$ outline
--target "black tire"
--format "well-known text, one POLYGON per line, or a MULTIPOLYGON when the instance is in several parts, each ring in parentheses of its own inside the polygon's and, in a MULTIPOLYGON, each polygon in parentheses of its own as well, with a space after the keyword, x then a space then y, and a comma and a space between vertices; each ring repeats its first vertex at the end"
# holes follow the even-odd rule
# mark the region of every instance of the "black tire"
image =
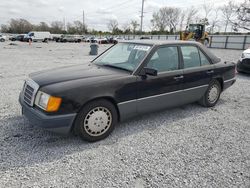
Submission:
POLYGON ((108 101, 103 99, 100 99, 87 103, 79 113, 76 118, 74 125, 74 133, 79 136, 84 140, 89 142, 93 142, 101 140, 107 137, 113 130, 118 121, 118 117, 116 108, 115 107, 112 103, 108 101))
POLYGON ((5 39, 1 38, 3 39, 0 39, 0 42, 5 42, 5 39))
POLYGON ((200 99, 199 104, 200 104, 205 107, 211 107, 215 106, 218 101, 220 97, 221 91, 221 87, 220 83, 216 80, 212 80, 214 81, 211 81, 206 92, 202 98, 200 99))

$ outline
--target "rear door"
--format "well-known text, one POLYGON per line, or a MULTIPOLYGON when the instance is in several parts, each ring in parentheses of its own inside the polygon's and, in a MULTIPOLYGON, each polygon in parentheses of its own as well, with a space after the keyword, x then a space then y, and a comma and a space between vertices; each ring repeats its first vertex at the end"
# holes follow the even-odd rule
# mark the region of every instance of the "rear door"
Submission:
POLYGON ((182 60, 183 76, 184 76, 183 83, 183 98, 185 103, 188 103, 193 102, 198 100, 203 96, 206 91, 208 87, 208 85, 212 78, 214 73, 214 66, 211 62, 211 61, 201 49, 194 45, 184 45, 180 46, 182 57, 181 55, 182 60))
POLYGON ((144 113, 178 105, 181 103, 181 92, 183 77, 183 70, 180 70, 180 64, 179 51, 177 46, 162 46, 157 49, 151 57, 144 67, 152 68, 158 70, 158 76, 148 76, 144 77, 138 76, 138 80, 137 99, 137 109, 138 113, 144 113))

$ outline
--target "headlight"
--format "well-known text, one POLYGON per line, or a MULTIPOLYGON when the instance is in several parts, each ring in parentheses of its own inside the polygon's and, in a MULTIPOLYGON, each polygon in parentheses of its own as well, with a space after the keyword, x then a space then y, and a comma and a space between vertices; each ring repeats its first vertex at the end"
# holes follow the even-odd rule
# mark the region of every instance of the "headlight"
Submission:
POLYGON ((242 52, 241 58, 245 58, 245 54, 243 53, 242 52))
POLYGON ((53 112, 58 111, 59 108, 61 104, 62 99, 58 97, 54 97, 41 91, 38 91, 35 102, 36 105, 44 110, 48 112, 53 112))

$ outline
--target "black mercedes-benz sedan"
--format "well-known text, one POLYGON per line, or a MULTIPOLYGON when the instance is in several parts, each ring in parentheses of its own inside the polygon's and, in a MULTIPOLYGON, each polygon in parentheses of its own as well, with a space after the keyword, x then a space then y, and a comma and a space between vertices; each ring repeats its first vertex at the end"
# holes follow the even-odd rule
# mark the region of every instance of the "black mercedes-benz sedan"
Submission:
POLYGON ((217 103, 221 93, 235 82, 235 64, 227 62, 220 62, 220 59, 213 55, 207 48, 196 42, 172 41, 162 41, 144 40, 142 41, 124 41, 113 46, 88 64, 66 67, 31 74, 29 79, 25 83, 19 98, 22 108, 22 112, 30 121, 34 125, 57 132, 66 133, 72 132, 78 135, 83 139, 89 141, 98 141, 108 136, 112 131, 117 123, 124 120, 138 115, 194 102, 198 101, 202 106, 211 107, 217 103))

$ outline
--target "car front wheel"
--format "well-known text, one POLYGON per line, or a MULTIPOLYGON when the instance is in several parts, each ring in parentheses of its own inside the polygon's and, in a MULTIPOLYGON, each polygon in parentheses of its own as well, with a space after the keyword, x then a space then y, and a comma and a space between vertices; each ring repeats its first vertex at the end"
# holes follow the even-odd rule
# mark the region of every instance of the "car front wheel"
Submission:
POLYGON ((209 86, 206 92, 202 98, 200 99, 199 103, 203 106, 207 107, 211 107, 215 106, 218 101, 220 97, 221 91, 221 87, 220 83, 216 80, 213 80, 209 85, 209 86))
POLYGON ((78 115, 75 122, 74 129, 75 134, 79 135, 82 139, 86 141, 93 142, 101 140, 107 137, 113 130, 118 120, 117 110, 116 109, 112 103, 106 100, 96 100, 89 103, 83 107, 83 108, 78 115))

